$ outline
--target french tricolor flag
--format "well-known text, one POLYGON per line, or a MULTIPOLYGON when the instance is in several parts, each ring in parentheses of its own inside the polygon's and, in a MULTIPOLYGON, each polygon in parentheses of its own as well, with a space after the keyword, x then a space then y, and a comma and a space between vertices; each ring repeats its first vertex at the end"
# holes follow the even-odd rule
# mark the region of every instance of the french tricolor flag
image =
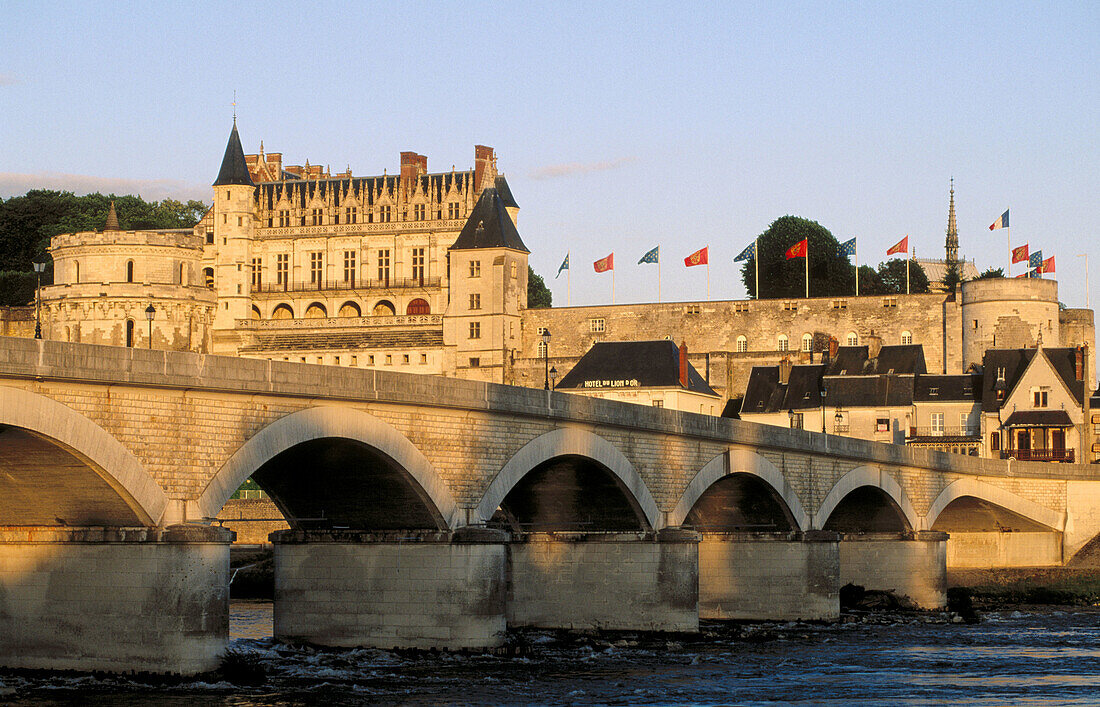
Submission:
POLYGON ((994 223, 989 226, 989 230, 994 230, 1004 228, 1009 228, 1009 210, 1006 210, 994 223))

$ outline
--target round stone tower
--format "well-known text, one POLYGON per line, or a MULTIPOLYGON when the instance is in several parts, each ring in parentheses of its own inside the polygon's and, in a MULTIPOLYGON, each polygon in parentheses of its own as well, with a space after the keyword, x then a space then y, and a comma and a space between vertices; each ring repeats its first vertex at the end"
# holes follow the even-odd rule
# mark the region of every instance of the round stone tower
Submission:
POLYGON ((1035 347, 1040 337, 1047 346, 1059 346, 1061 341, 1057 281, 1035 278, 990 278, 962 283, 963 369, 967 370, 971 364, 982 364, 984 352, 991 348, 1014 348, 1035 347))

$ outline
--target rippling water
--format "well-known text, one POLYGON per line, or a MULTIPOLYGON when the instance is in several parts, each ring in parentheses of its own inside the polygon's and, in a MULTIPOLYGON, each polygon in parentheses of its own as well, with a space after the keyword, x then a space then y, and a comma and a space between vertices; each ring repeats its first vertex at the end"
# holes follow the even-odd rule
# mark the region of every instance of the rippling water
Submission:
POLYGON ((271 604, 259 602, 234 602, 231 625, 234 648, 258 658, 269 671, 266 685, 256 688, 201 682, 155 687, 123 678, 55 676, 33 677, 0 673, 0 698, 17 704, 170 705, 411 704, 415 705, 516 704, 702 705, 723 704, 943 704, 1098 704, 1100 694, 1100 614, 1088 611, 987 614, 978 625, 951 624, 936 616, 873 618, 867 622, 821 626, 802 624, 708 625, 697 639, 672 640, 629 634, 570 637, 554 632, 526 632, 520 640, 526 647, 524 658, 449 654, 408 656, 377 650, 317 650, 285 647, 271 641, 271 604))

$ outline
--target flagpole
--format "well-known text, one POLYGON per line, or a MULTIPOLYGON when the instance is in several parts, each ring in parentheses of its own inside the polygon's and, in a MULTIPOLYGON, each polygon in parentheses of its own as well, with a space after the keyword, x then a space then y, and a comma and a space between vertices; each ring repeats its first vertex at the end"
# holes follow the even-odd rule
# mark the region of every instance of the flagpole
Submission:
POLYGON ((661 297, 661 269, 659 251, 658 254, 658 258, 657 262, 658 268, 658 303, 662 302, 661 297))
POLYGON ((707 273, 707 300, 710 301, 710 275, 709 256, 708 252, 707 273))
POLYGON ((612 270, 612 304, 615 304, 615 272, 613 267, 612 270))
POLYGON ((808 264, 809 258, 808 237, 806 241, 805 266, 805 295, 806 299, 809 299, 809 268, 808 264))
POLYGON ((759 257, 760 253, 759 248, 759 237, 757 237, 754 242, 754 256, 755 278, 756 299, 759 300, 761 297, 759 275, 759 257))
POLYGON ((907 253, 906 270, 907 295, 911 294, 910 289, 910 263, 912 259, 912 251, 916 249, 910 249, 910 253, 907 253))
POLYGON ((571 306, 571 268, 567 268, 567 306, 571 306))
MULTIPOLYGON (((1007 245, 1008 245, 1009 258, 1008 273, 1008 277, 1011 278, 1012 276, 1012 249, 1011 244, 1010 229, 1007 227, 1005 227, 1007 245)), ((1030 273, 1030 263, 1028 263, 1028 268, 1030 273)))
POLYGON ((858 279, 858 240, 854 247, 855 259, 855 295, 858 299, 859 294, 858 279))

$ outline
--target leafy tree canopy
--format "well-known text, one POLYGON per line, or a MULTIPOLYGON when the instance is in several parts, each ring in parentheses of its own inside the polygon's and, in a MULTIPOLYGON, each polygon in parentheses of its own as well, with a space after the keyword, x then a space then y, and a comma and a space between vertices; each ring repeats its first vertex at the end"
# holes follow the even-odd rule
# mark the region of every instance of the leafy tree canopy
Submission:
POLYGON ((552 306, 552 294, 545 284, 543 278, 535 273, 533 269, 529 266, 528 291, 528 308, 548 308, 552 306))
POLYGON ((944 286, 948 292, 954 292, 957 286, 962 280, 959 266, 957 261, 948 262, 944 277, 944 286))
POLYGON ((979 274, 975 279, 979 280, 995 278, 1004 278, 1005 276, 1003 268, 992 268, 992 267, 979 274))
POLYGON ((751 298, 797 298, 805 296, 806 260, 800 257, 787 260, 785 254, 789 248, 804 239, 808 240, 810 297, 818 297, 854 294, 854 272, 848 256, 838 254, 838 241, 828 230, 814 221, 789 215, 778 218, 758 238, 757 245, 760 262, 759 275, 762 286, 758 294, 756 284, 756 265, 751 259, 742 266, 742 279, 751 298))

